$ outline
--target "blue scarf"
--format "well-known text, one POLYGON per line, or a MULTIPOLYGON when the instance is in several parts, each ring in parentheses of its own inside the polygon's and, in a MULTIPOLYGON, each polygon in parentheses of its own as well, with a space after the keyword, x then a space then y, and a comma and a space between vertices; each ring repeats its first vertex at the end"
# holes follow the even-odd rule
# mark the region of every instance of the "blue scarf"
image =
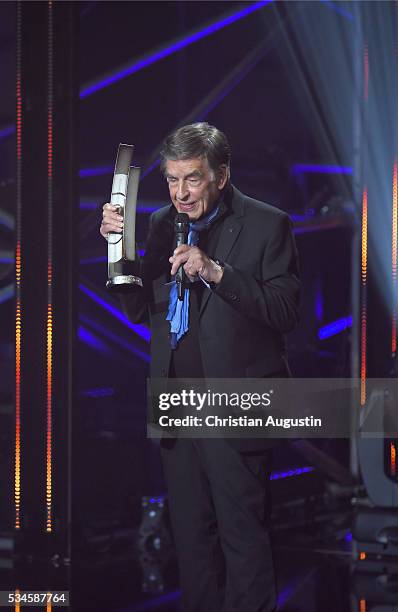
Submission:
MULTIPOLYGON (((177 284, 174 281, 171 286, 169 298, 169 308, 166 320, 170 321, 171 345, 172 349, 176 348, 178 343, 181 338, 189 329, 189 288, 185 288, 183 300, 178 300, 177 284)), ((205 217, 195 222, 191 222, 188 235, 188 245, 195 246, 199 243, 199 233, 210 226, 217 216, 220 207, 218 206, 205 217)))

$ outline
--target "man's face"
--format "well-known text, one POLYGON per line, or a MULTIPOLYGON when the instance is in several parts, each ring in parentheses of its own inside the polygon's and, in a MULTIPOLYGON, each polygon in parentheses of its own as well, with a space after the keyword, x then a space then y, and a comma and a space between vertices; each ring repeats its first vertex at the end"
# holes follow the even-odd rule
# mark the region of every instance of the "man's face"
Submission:
POLYGON ((167 159, 165 173, 169 188, 170 195, 172 202, 179 213, 185 213, 189 215, 190 220, 197 220, 211 211, 214 207, 227 180, 228 174, 227 166, 220 166, 216 176, 209 167, 207 160, 202 158, 192 158, 194 159, 172 161, 167 159))

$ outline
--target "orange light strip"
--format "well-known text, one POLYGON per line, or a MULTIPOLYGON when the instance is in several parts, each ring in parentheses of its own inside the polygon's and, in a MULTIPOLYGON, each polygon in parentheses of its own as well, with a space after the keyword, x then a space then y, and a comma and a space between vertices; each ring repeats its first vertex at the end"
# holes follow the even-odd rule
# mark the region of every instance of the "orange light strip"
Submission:
POLYGON ((392 320, 392 333, 391 344, 392 356, 395 357, 397 346, 397 292, 398 288, 397 281, 397 245, 398 231, 397 233, 398 225, 398 197, 397 193, 398 181, 398 163, 396 158, 394 163, 393 172, 393 186, 392 209, 392 285, 393 297, 392 320))
MULTIPOLYGON (((15 395, 15 464, 14 487, 15 515, 15 528, 19 530, 21 526, 20 519, 21 487, 21 304, 20 297, 16 298, 16 314, 15 359, 16 380, 15 395)), ((16 257, 16 284, 20 287, 21 269, 20 244, 17 242, 16 257)))
MULTIPOLYGON (((15 612, 20 612, 20 603, 18 602, 19 603, 15 603, 15 612)), ((15 590, 15 595, 19 595, 20 594, 20 590, 18 589, 15 590)))
POLYGON ((52 391, 52 374, 53 362, 52 364, 53 322, 52 305, 48 303, 47 318, 47 420, 46 457, 46 518, 46 532, 52 532, 52 391))
POLYGON ((52 403, 53 397, 53 316, 52 293, 52 242, 53 218, 52 214, 53 194, 53 187, 52 183, 53 171, 53 11, 52 1, 48 1, 48 103, 47 148, 48 184, 48 255, 47 278, 47 295, 48 297, 46 331, 46 350, 47 382, 46 415, 46 532, 52 532, 52 423, 53 417, 52 413, 53 409, 52 403))
POLYGON ((15 520, 14 525, 15 529, 20 529, 21 525, 21 411, 21 348, 22 334, 21 278, 22 274, 21 249, 21 170, 22 148, 22 103, 21 80, 21 5, 20 1, 17 5, 17 55, 16 78, 16 139, 17 161, 16 228, 15 280, 16 307, 15 316, 15 443, 14 490, 15 520))
POLYGON ((359 612, 366 612, 367 608, 366 601, 365 599, 360 599, 359 604, 359 612))
POLYGON ((390 444, 390 470, 391 476, 397 476, 396 454, 396 447, 395 445, 392 441, 390 444))
POLYGON ((362 219, 361 242, 362 249, 361 258, 361 284, 362 288, 361 311, 361 349, 360 353, 361 357, 361 393, 360 395, 361 407, 366 403, 366 386, 367 364, 366 360, 367 328, 367 302, 366 298, 367 278, 368 250, 368 198, 367 189, 365 188, 363 192, 362 205, 362 219))

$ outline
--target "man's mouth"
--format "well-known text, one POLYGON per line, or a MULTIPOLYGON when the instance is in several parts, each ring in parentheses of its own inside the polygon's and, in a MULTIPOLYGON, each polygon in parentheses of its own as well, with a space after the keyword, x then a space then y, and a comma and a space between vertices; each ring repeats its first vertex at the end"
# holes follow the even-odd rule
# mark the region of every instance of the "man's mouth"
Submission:
POLYGON ((197 203, 196 202, 190 203, 184 203, 178 202, 178 206, 181 210, 186 211, 192 211, 195 207, 197 203))

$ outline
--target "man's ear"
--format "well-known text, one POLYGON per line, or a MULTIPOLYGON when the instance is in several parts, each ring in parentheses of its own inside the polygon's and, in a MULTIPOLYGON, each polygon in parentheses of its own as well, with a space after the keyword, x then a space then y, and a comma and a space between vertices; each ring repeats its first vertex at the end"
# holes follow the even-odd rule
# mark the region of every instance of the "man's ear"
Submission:
POLYGON ((227 165, 223 164, 219 166, 217 174, 217 186, 220 191, 224 188, 226 183, 229 178, 229 169, 227 165))

